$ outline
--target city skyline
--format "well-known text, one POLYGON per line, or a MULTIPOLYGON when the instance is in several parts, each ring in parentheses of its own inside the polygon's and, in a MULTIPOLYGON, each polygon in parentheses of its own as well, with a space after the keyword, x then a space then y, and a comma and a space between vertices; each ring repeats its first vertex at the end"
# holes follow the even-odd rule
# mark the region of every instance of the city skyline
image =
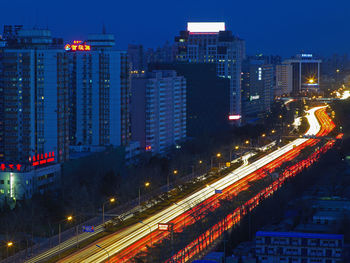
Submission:
POLYGON ((130 3, 115 3, 108 1, 103 1, 97 6, 91 1, 86 1, 82 4, 78 2, 69 3, 68 6, 59 2, 49 3, 39 0, 32 2, 19 0, 2 4, 5 12, 0 19, 0 25, 9 24, 23 24, 27 29, 35 26, 46 27, 52 30, 54 36, 62 37, 68 42, 75 39, 85 39, 89 33, 100 33, 104 24, 108 32, 116 35, 116 45, 118 49, 126 49, 128 43, 142 44, 146 47, 157 47, 168 41, 172 44, 175 35, 178 31, 183 29, 188 21, 206 21, 210 22, 217 21, 226 22, 227 28, 239 37, 246 40, 248 54, 260 53, 269 54, 278 54, 288 58, 302 50, 324 56, 328 56, 334 53, 347 53, 347 44, 349 37, 343 34, 346 29, 346 24, 340 22, 346 19, 347 12, 350 8, 350 3, 343 1, 337 5, 331 5, 313 0, 307 2, 295 1, 292 6, 274 1, 267 3, 261 3, 257 1, 246 3, 232 3, 222 0, 220 5, 213 5, 211 1, 191 2, 179 1, 169 9, 158 0, 150 2, 134 1, 130 3), (131 14, 125 10, 131 10, 131 14))

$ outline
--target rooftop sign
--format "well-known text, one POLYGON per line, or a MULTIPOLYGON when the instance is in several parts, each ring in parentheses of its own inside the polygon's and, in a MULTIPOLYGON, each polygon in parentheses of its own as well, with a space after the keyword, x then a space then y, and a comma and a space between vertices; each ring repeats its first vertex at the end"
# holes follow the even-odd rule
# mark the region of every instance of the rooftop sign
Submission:
POLYGON ((75 40, 74 39, 73 44, 66 44, 64 48, 67 51, 89 51, 91 50, 91 46, 86 44, 85 42, 83 43, 84 42, 77 40, 75 40))
POLYGON ((187 31, 189 31, 191 33, 217 33, 220 31, 225 31, 225 23, 223 22, 188 22, 187 25, 187 31))

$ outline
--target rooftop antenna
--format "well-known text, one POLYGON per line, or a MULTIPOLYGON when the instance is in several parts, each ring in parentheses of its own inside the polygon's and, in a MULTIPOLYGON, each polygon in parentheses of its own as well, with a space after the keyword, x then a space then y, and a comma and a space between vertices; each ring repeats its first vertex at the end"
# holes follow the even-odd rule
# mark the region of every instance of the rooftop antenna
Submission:
POLYGON ((103 22, 102 33, 102 34, 106 34, 106 27, 104 23, 103 22))

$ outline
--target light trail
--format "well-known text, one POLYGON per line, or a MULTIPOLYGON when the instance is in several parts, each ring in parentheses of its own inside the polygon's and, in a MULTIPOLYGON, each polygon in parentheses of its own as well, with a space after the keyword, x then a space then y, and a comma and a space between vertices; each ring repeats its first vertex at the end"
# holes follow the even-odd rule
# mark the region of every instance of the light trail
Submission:
MULTIPOLYGON (((153 232, 157 229, 158 223, 165 223, 174 220, 183 214, 187 214, 187 211, 204 202, 209 203, 211 199, 215 194, 212 188, 219 189, 226 189, 245 178, 240 184, 246 184, 249 178, 254 179, 254 172, 266 166, 270 163, 276 160, 276 167, 287 160, 287 156, 293 159, 293 155, 300 151, 300 146, 314 139, 308 139, 300 138, 265 156, 251 164, 237 169, 218 181, 210 185, 210 188, 206 187, 196 192, 178 203, 180 205, 173 205, 161 211, 147 219, 143 221, 150 226, 153 232), (278 160, 282 155, 286 155, 283 160, 278 160), (187 204, 191 204, 190 208, 187 204)), ((115 261, 119 257, 117 253, 125 254, 125 251, 136 251, 142 240, 148 240, 149 228, 140 224, 136 224, 111 235, 98 242, 100 246, 108 250, 111 255, 117 255, 111 260, 114 262, 121 262, 128 259, 123 257, 120 261, 115 261)), ((93 243, 91 246, 80 251, 60 261, 61 262, 102 262, 107 259, 107 255, 98 250, 93 243)), ((317 107, 308 111, 308 119, 310 126, 309 131, 304 135, 315 135, 321 130, 321 126, 315 116, 315 112, 324 107, 317 107)), ((152 232, 152 239, 157 235, 152 232)), ((153 242, 158 242, 155 238, 153 242)), ((206 207, 202 205, 203 209, 206 207)))

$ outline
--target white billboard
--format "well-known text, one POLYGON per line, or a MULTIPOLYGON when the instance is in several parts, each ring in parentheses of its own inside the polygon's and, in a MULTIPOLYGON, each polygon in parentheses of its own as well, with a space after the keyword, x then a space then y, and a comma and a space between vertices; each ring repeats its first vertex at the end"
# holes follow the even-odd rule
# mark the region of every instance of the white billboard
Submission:
POLYGON ((187 25, 187 30, 192 33, 217 33, 220 31, 225 31, 225 23, 223 22, 188 22, 187 25))

